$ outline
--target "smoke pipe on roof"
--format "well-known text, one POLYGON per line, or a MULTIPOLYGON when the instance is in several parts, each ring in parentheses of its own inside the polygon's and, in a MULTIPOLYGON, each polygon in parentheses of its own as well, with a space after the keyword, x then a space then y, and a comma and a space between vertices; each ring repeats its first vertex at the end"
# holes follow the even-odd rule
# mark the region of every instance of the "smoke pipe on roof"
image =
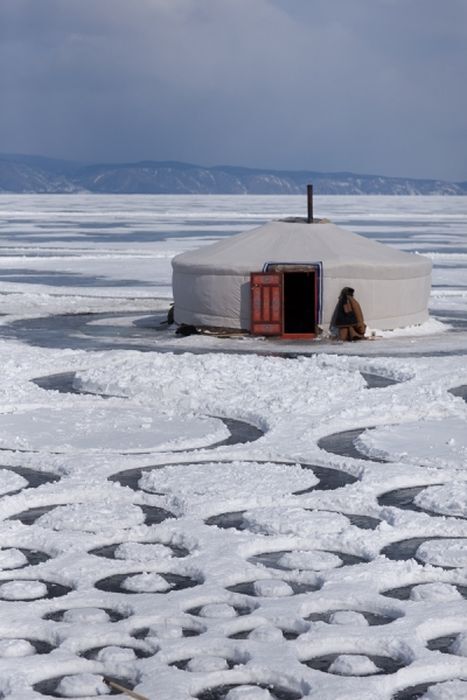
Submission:
POLYGON ((307 202, 308 210, 307 219, 307 223, 313 223, 313 185, 308 183, 307 188, 307 202))

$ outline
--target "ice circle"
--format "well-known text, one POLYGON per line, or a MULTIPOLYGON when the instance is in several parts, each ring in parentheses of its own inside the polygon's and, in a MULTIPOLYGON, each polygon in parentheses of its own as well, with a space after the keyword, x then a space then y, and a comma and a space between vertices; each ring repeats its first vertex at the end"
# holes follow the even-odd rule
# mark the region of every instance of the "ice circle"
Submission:
POLYGON ((27 580, 16 580, 7 582, 0 584, 0 599, 15 601, 16 600, 34 600, 40 598, 42 598, 47 595, 47 587, 43 582, 27 580))
POLYGON ((0 658, 9 658, 30 656, 36 654, 36 649, 28 640, 22 639, 0 639, 0 658))
POLYGON ((320 571, 335 568, 341 566, 342 560, 334 553, 318 550, 297 550, 288 552, 281 556, 277 563, 281 566, 291 569, 316 571, 320 571))
POLYGON ((155 573, 142 573, 131 576, 129 576, 122 582, 122 588, 129 591, 137 593, 146 593, 167 592, 172 586, 163 577, 155 573))
POLYGON ((463 567, 467 566, 467 539, 443 539, 439 540, 430 540, 421 544, 418 548, 416 554, 417 559, 427 564, 445 567, 463 567))
POLYGON ((380 672, 380 670, 372 660, 365 655, 351 654, 343 654, 338 656, 330 665, 328 671, 340 675, 353 675, 357 676, 362 675, 370 675, 380 672))
POLYGON ((325 533, 337 533, 349 526, 349 520, 344 515, 327 511, 311 511, 296 507, 277 507, 260 508, 245 513, 243 517, 249 529, 256 533, 272 535, 289 534, 305 537, 325 533))
POLYGON ((432 602, 441 601, 451 601, 463 599, 456 587, 451 584, 440 582, 431 582, 433 583, 420 584, 413 587, 410 593, 410 600, 415 601, 428 601, 432 602))
POLYGON ((414 497, 414 503, 421 508, 444 515, 467 518, 467 481, 462 481, 456 480, 455 483, 449 483, 439 486, 431 486, 424 489, 414 497))
POLYGON ((231 462, 216 462, 199 464, 193 463, 171 465, 160 469, 143 472, 138 486, 147 491, 167 494, 194 500, 203 500, 207 498, 228 497, 232 494, 236 496, 250 497, 257 492, 263 496, 268 495, 276 497, 280 493, 290 493, 296 490, 312 487, 319 483, 319 479, 314 475, 313 470, 303 469, 300 465, 270 462, 235 461, 231 462))
POLYGON ((41 516, 35 523, 41 527, 58 531, 75 531, 96 532, 134 527, 143 524, 145 519, 144 513, 137 505, 116 503, 109 500, 96 503, 74 504, 59 506, 41 516))
POLYGON ((22 567, 27 565, 28 561, 25 555, 18 549, 14 548, 0 550, 0 569, 13 569, 22 567))
POLYGON ((111 691, 105 683, 102 677, 88 673, 84 673, 71 676, 66 676, 61 679, 56 688, 56 693, 65 698, 79 698, 85 696, 92 696, 108 695, 111 691))
POLYGON ((0 496, 6 494, 10 492, 19 490, 24 488, 28 486, 28 481, 21 476, 10 470, 4 469, 0 469, 0 496))
POLYGON ((359 450, 371 458, 381 458, 385 460, 435 467, 451 467, 464 468, 467 463, 467 427, 464 419, 453 417, 448 417, 441 420, 426 420, 386 426, 365 431, 356 439, 356 445, 359 450))
POLYGON ((0 449, 27 451, 43 451, 55 453, 91 452, 132 453, 203 447, 230 437, 230 433, 222 421, 216 418, 187 416, 175 417, 160 414, 154 409, 137 406, 93 406, 81 404, 74 406, 53 407, 47 406, 18 410, 11 413, 0 413, 0 449))

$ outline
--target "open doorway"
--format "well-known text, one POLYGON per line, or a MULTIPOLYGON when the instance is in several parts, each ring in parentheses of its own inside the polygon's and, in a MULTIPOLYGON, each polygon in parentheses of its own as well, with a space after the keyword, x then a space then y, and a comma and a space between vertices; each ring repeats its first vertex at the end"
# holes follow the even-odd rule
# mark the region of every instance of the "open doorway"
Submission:
POLYGON ((255 335, 280 336, 290 338, 314 338, 319 331, 321 308, 321 297, 322 263, 265 263, 262 272, 252 272, 250 276, 251 304, 251 317, 250 332, 255 335))
POLYGON ((284 271, 283 276, 283 335, 314 335, 316 332, 316 326, 317 322, 316 315, 316 274, 314 270, 306 271, 294 271, 292 272, 284 271))

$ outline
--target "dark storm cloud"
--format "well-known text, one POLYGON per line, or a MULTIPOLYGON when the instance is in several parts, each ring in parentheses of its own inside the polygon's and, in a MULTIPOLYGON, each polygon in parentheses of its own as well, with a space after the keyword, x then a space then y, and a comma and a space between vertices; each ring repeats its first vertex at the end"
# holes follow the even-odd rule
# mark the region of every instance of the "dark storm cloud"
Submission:
POLYGON ((463 0, 283 0, 0 0, 0 87, 3 101, 0 116, 0 151, 38 153, 85 160, 179 159, 209 164, 228 163, 284 168, 344 169, 365 172, 467 179, 467 98, 464 86, 467 63, 467 3, 463 0))

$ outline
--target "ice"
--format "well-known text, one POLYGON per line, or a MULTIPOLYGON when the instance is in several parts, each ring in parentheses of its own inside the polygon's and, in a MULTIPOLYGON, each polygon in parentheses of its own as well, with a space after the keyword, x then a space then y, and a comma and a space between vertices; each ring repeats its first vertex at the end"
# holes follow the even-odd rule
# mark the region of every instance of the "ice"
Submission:
POLYGON ((47 593, 47 587, 44 583, 37 581, 17 580, 0 584, 0 599, 9 600, 32 600, 44 597, 47 593))
POLYGON ((303 197, 21 196, 0 195, 0 398, 0 532, 0 696, 33 700, 43 680, 49 689, 61 679, 69 698, 110 694, 98 673, 131 678, 142 696, 175 700, 211 693, 239 700, 279 697, 384 699, 404 688, 432 683, 427 698, 465 698, 465 683, 467 494, 465 438, 467 369, 467 197, 317 197, 316 208, 337 224, 400 249, 427 254, 435 265, 428 323, 383 334, 373 342, 351 344, 252 337, 179 336, 162 325, 172 293, 170 264, 172 256, 283 216, 306 213, 303 197), (405 660, 400 674, 378 673, 378 655, 405 660), (317 474, 320 467, 351 475, 355 481, 343 487, 317 474), (198 584, 183 590, 164 581, 167 569, 198 584), (447 654, 427 648, 426 640, 456 636, 447 654), (342 650, 328 674, 299 661, 319 657, 324 664, 342 650), (392 386, 368 388, 366 373, 396 381, 392 386), (354 451, 339 435, 364 430, 354 451), (410 592, 409 600, 383 595, 396 587, 410 592), (175 516, 156 523, 158 508, 175 516), (98 582, 114 578, 115 590, 109 591, 98 582), (229 514, 236 527, 212 527, 209 520, 229 525, 229 514), (71 590, 60 597, 51 581, 71 590), (49 389, 34 380, 52 375, 49 389), (249 425, 259 429, 252 440, 249 425), (363 516, 375 518, 373 529, 363 516), (183 558, 171 546, 185 549, 183 558))
POLYGON ((206 673, 225 670, 228 666, 226 659, 222 657, 214 656, 201 656, 190 659, 187 665, 187 670, 197 673, 206 673))
POLYGON ((90 451, 95 450, 115 452, 138 452, 152 450, 180 449, 187 445, 201 446, 227 438, 230 433, 220 420, 203 417, 186 417, 181 420, 174 417, 161 415, 154 410, 142 407, 134 408, 109 406, 99 407, 89 405, 81 407, 46 407, 27 409, 20 409, 10 414, 0 414, 0 446, 4 448, 27 450, 42 450, 58 452, 90 451))
POLYGON ((167 559, 172 557, 172 550, 164 545, 160 544, 126 542, 117 547, 114 554, 115 558, 120 559, 127 560, 127 559, 144 563, 147 562, 152 562, 158 559, 167 559))
POLYGON ((200 609, 199 614, 201 617, 212 618, 229 618, 236 617, 237 613, 235 609, 231 605, 224 603, 211 603, 205 605, 200 609))
POLYGON ((331 664, 329 668, 329 672, 341 675, 353 675, 357 676, 362 675, 369 675, 380 672, 380 670, 373 661, 366 656, 355 654, 343 654, 338 656, 331 664))
POLYGON ((130 576, 123 581, 122 586, 125 590, 135 592, 148 593, 165 592, 171 588, 171 585, 161 576, 155 573, 144 573, 136 575, 130 576))
POLYGON ((12 569, 19 568, 24 566, 28 563, 25 555, 19 550, 15 548, 13 548, 6 550, 0 550, 0 569, 12 569))
POLYGON ((342 561, 338 556, 332 553, 317 550, 313 551, 303 551, 298 550, 282 555, 278 561, 279 565, 292 569, 299 569, 317 571, 331 569, 341 565, 342 561))
POLYGON ((450 652, 457 655, 467 657, 467 633, 464 632, 458 635, 449 648, 450 652))
POLYGON ((283 635, 282 631, 278 628, 271 625, 266 624, 264 625, 260 625, 250 632, 249 637, 252 641, 269 642, 280 641, 283 639, 283 635))
POLYGON ((110 690, 103 680, 101 676, 97 676, 89 673, 84 673, 73 676, 67 676, 61 679, 56 689, 57 693, 66 698, 77 698, 85 696, 93 696, 106 695, 110 694, 110 690))
POLYGON ((273 697, 267 689, 251 686, 241 686, 236 688, 230 689, 225 697, 225 700, 267 700, 273 697))
POLYGON ((244 519, 252 531, 267 534, 293 534, 305 537, 320 533, 334 533, 342 530, 350 523, 344 515, 317 511, 310 512, 297 508, 278 508, 270 507, 245 513, 244 519))
POLYGON ((392 460, 418 464, 421 463, 427 466, 455 466, 461 463, 467 464, 467 432, 464 418, 447 417, 440 420, 425 420, 414 424, 408 423, 404 425, 390 426, 369 431, 360 436, 358 443, 368 455, 392 460))
POLYGON ((422 697, 422 700, 463 700, 463 698, 467 697, 467 682, 460 680, 452 680, 432 685, 422 697))
POLYGON ((369 624, 367 620, 364 615, 355 611, 347 610, 340 610, 332 613, 329 618, 329 622, 332 624, 341 625, 354 625, 360 627, 368 626, 369 624))
POLYGON ((0 639, 0 657, 5 658, 13 658, 30 656, 36 654, 36 649, 28 640, 22 639, 0 639))
POLYGON ((191 499, 199 499, 227 497, 234 491, 239 496, 258 493, 261 498, 267 493, 289 493, 295 490, 303 489, 316 485, 319 481, 311 470, 304 470, 298 465, 288 465, 234 461, 230 463, 211 463, 200 465, 192 464, 171 466, 144 473, 139 483, 142 489, 159 493, 175 493, 191 499))
POLYGON ((446 601, 457 600, 461 598, 461 595, 455 586, 447 583, 437 582, 431 583, 421 584, 414 586, 410 593, 410 599, 414 601, 446 601))
POLYGON ((114 504, 109 501, 100 503, 82 504, 74 504, 63 506, 59 506, 38 518, 37 524, 44 528, 60 531, 64 530, 94 532, 105 529, 129 528, 144 523, 144 512, 136 505, 114 504))
POLYGON ((63 621, 69 623, 87 623, 92 624, 106 622, 109 620, 109 614, 104 610, 96 608, 71 608, 73 609, 66 610, 63 615, 63 621))
POLYGON ((12 471, 0 468, 0 496, 6 493, 24 488, 28 486, 27 480, 12 471))
POLYGON ((273 579, 263 579, 254 582, 253 586, 255 594, 258 596, 271 597, 279 597, 288 596, 293 594, 293 590, 289 584, 284 581, 273 579))
POLYGON ((467 567, 467 540, 445 539, 441 540, 431 540, 420 545, 417 550, 416 555, 418 559, 424 562, 438 566, 447 567, 467 567))
POLYGON ((456 480, 456 483, 450 483, 439 486, 432 486, 423 490, 415 497, 414 502, 419 506, 428 510, 447 515, 467 518, 467 481, 456 480))

